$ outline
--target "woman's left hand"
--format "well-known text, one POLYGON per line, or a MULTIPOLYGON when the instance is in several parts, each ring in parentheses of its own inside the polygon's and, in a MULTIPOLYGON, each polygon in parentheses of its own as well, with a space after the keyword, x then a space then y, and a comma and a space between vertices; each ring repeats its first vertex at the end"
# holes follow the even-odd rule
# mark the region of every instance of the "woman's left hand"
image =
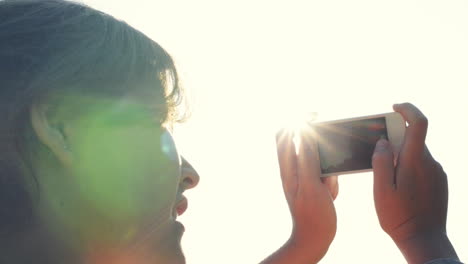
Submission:
POLYGON ((264 263, 316 263, 325 255, 335 236, 337 219, 333 201, 338 193, 338 184, 336 176, 322 178, 315 139, 310 131, 301 131, 300 142, 298 155, 293 140, 295 134, 291 131, 282 130, 277 135, 277 146, 279 165, 283 188, 291 214, 293 222, 293 228, 291 236, 287 243, 264 263))

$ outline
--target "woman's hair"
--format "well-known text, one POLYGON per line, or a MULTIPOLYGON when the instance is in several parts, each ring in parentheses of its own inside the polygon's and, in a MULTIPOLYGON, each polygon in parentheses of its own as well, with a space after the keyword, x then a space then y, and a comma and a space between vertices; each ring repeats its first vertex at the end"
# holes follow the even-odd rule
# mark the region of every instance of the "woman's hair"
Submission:
MULTIPOLYGON (((160 123, 173 122, 183 118, 184 114, 176 111, 184 100, 182 91, 179 86, 177 73, 172 59, 159 45, 124 22, 82 4, 61 0, 0 0, 0 237, 20 231, 34 222, 34 204, 38 198, 32 196, 26 187, 26 182, 34 182, 35 178, 30 161, 30 150, 26 148, 26 142, 39 142, 35 135, 31 133, 30 108, 33 103, 57 95, 85 95, 94 98, 119 98, 135 90, 150 89, 159 95, 154 104, 160 123), (30 172, 24 174, 24 167, 30 172), (30 176, 34 179, 24 179, 30 176)), ((87 105, 78 105, 77 108, 87 109, 87 105)))

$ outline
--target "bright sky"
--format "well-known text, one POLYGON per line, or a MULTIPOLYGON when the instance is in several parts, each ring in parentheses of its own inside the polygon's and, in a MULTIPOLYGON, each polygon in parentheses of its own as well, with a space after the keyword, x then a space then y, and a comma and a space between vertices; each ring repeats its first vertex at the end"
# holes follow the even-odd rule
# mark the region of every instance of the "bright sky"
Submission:
MULTIPOLYGON (((177 128, 176 137, 179 147, 201 175, 201 182, 197 188, 188 192, 189 210, 180 218, 186 227, 183 244, 188 263, 257 263, 282 245, 290 234, 291 221, 281 186, 273 136, 281 111, 292 109, 318 112, 320 119, 340 118, 389 112, 393 103, 409 101, 418 106, 430 120, 427 143, 434 157, 439 160, 448 174, 450 197, 448 221, 448 233, 461 258, 467 261, 468 251, 464 247, 468 244, 467 181, 468 145, 468 105, 464 91, 468 90, 468 2, 463 0, 438 1, 420 0, 373 1, 369 0, 302 1, 204 0, 192 1, 170 0, 132 1, 84 0, 88 4, 122 19, 147 34, 166 49, 175 59, 185 87, 191 91, 194 111, 193 119, 177 128)), ((372 174, 340 175, 340 193, 335 204, 338 215, 338 233, 322 263, 404 263, 403 259, 395 245, 380 228, 374 209, 372 191, 372 174)))

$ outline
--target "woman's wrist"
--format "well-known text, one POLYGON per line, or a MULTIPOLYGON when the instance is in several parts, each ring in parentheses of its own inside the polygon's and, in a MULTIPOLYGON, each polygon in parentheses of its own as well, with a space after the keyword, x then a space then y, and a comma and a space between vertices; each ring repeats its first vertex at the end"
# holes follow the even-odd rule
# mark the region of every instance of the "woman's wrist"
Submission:
POLYGON ((406 259, 409 264, 422 264, 430 261, 435 259, 448 258, 455 260, 459 260, 455 250, 452 245, 448 237, 445 232, 426 232, 411 237, 402 241, 394 241, 406 259))
POLYGON ((294 233, 286 243, 285 246, 289 251, 294 253, 300 256, 302 261, 296 263, 317 263, 324 257, 327 252, 330 245, 329 243, 324 244, 323 241, 315 241, 311 236, 304 240, 304 237, 300 235, 294 235, 294 233))
POLYGON ((316 243, 309 241, 301 240, 294 236, 290 236, 292 237, 279 249, 265 260, 260 263, 263 264, 309 264, 318 263, 323 257, 328 249, 328 245, 325 250, 319 248, 316 243))

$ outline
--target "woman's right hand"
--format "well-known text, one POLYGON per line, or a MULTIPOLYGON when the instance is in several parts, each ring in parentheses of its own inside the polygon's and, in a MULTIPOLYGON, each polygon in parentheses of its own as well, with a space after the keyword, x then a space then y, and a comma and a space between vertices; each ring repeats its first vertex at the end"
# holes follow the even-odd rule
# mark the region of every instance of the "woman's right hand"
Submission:
POLYGON ((381 227, 395 242, 409 263, 422 263, 439 258, 446 258, 459 259, 446 234, 446 226, 448 195, 447 177, 441 165, 434 159, 425 145, 425 140, 428 124, 427 118, 423 115, 421 111, 411 104, 406 103, 394 106, 394 110, 402 115, 409 125, 406 129, 404 142, 401 149, 397 155, 397 163, 395 167, 393 151, 388 141, 380 140, 377 144, 373 157, 374 183, 374 194, 375 206, 381 227))

